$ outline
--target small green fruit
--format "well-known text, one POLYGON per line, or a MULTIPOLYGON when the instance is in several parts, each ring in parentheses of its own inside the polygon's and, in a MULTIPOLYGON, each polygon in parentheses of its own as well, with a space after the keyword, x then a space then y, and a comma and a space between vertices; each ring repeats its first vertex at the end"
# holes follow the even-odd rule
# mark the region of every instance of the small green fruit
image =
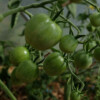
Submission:
POLYGON ((100 47, 97 47, 94 52, 94 58, 98 61, 100 62, 100 47))
POLYGON ((98 12, 96 12, 91 15, 90 16, 90 21, 92 25, 96 27, 100 26, 100 13, 98 12))
POLYGON ((39 71, 37 65, 32 62, 33 61, 28 60, 26 61, 25 61, 21 63, 20 63, 18 67, 16 67, 16 73, 15 74, 17 79, 23 82, 27 83, 31 83, 38 77, 39 71))

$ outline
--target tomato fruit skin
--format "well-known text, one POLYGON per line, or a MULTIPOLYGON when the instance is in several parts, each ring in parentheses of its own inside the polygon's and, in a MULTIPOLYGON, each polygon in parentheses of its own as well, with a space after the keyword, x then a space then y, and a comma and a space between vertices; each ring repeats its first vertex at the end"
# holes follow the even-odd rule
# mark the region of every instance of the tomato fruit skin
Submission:
POLYGON ((71 53, 75 50, 78 45, 78 41, 71 35, 67 35, 63 37, 62 37, 60 41, 59 46, 62 51, 67 53, 71 53))
POLYGON ((96 46, 96 41, 89 41, 86 45, 87 50, 89 50, 96 46))
POLYGON ((10 60, 12 64, 17 65, 26 60, 29 60, 30 59, 30 55, 28 50, 26 49, 28 48, 22 47, 17 47, 13 49, 10 53, 10 60))
POLYGON ((71 100, 81 100, 81 95, 76 91, 72 91, 71 96, 71 100))
POLYGON ((75 3, 79 3, 83 0, 70 0, 71 2, 75 3))
POLYGON ((96 27, 100 26, 100 13, 96 12, 91 15, 90 16, 90 21, 92 25, 96 27))
POLYGON ((37 68, 36 63, 35 65, 32 61, 28 60, 26 61, 25 61, 21 63, 20 63, 18 67, 16 67, 16 73, 15 74, 17 79, 21 81, 26 83, 30 83, 34 81, 38 76, 39 72, 38 67, 37 68))
POLYGON ((55 52, 49 55, 48 56, 45 60, 43 66, 44 69, 46 73, 50 76, 57 76, 64 72, 66 69, 66 62, 65 64, 64 59, 59 53, 55 52))
POLYGON ((90 67, 90 66, 92 63, 92 57, 84 51, 78 51, 74 56, 74 61, 75 67, 77 67, 81 69, 85 69, 89 67, 90 67))
POLYGON ((96 28, 89 23, 87 26, 87 30, 90 32, 93 32, 95 29, 96 28))
POLYGON ((100 47, 97 47, 94 51, 94 57, 96 60, 100 62, 100 47))
POLYGON ((60 39, 62 35, 62 31, 60 27, 54 22, 45 14, 38 14, 36 15, 35 15, 30 19, 26 25, 25 32, 25 36, 26 42, 32 46, 34 48, 40 50, 45 50, 50 48, 57 44, 60 39))
POLYGON ((15 85, 19 85, 23 83, 17 79, 15 75, 16 71, 16 67, 11 74, 11 83, 15 85))

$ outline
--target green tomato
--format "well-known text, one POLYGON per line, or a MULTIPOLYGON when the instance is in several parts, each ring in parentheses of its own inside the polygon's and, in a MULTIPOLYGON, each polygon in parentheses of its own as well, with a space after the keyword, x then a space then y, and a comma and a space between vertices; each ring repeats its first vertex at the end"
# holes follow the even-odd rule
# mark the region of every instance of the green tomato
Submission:
POLYGON ((97 31, 100 38, 100 27, 99 28, 98 26, 97 31))
POLYGON ((25 61, 21 63, 20 63, 18 67, 16 67, 16 73, 15 74, 17 79, 21 81, 26 83, 30 83, 34 81, 34 79, 35 81, 38 76, 39 72, 37 65, 36 67, 36 63, 35 65, 32 61, 28 60, 26 61, 25 61))
POLYGON ((29 60, 30 59, 30 55, 28 50, 24 47, 17 47, 13 49, 10 53, 10 62, 11 60, 12 64, 17 65, 22 62, 26 60, 29 60))
POLYGON ((62 31, 60 27, 54 22, 45 14, 38 14, 36 15, 35 15, 30 19, 26 25, 25 32, 25 36, 26 42, 32 46, 34 48, 40 50, 45 50, 50 48, 57 44, 60 39, 62 35, 62 31))
POLYGON ((90 32, 93 32, 95 29, 96 28, 89 23, 87 26, 87 30, 90 32))
POLYGON ((48 56, 45 60, 43 66, 44 69, 46 73, 50 76, 57 76, 64 72, 66 69, 66 62, 65 64, 64 59, 59 53, 55 52, 49 55, 48 56))
POLYGON ((100 62, 100 47, 97 47, 94 51, 94 58, 100 62))
POLYGON ((4 50, 2 45, 0 45, 0 54, 3 53, 4 50))
POLYGON ((71 100, 81 100, 81 96, 79 92, 77 91, 72 91, 71 96, 71 100))
POLYGON ((92 25, 96 27, 100 26, 100 13, 98 12, 96 12, 91 15, 90 16, 90 21, 92 25))
POLYGON ((96 46, 96 41, 89 41, 86 45, 87 50, 91 50, 92 48, 96 46))
POLYGON ((84 52, 86 51, 79 51, 75 54, 74 58, 74 62, 75 66, 81 69, 85 69, 89 67, 90 67, 90 66, 92 63, 92 57, 88 54, 84 52))
POLYGON ((15 68, 12 73, 11 76, 11 83, 15 85, 20 85, 22 82, 16 78, 15 74, 16 72, 16 68, 15 68))
POLYGON ((60 49, 64 52, 68 53, 72 53, 74 50, 75 52, 75 50, 78 45, 78 41, 74 38, 75 37, 71 35, 67 35, 63 37, 63 39, 62 37, 60 42, 59 45, 60 49))
POLYGON ((82 0, 69 0, 74 3, 78 3, 82 2, 82 0))

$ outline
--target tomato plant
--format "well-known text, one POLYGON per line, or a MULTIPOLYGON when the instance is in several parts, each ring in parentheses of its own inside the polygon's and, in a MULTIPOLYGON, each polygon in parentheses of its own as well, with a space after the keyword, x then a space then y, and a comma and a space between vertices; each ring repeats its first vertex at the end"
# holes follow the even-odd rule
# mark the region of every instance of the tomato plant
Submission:
MULTIPOLYGON (((100 63, 100 8, 97 0, 39 0, 29 1, 33 4, 26 5, 22 3, 26 1, 18 0, 8 0, 8 11, 0 14, 0 29, 1 35, 0 33, 1 40, 4 36, 5 41, 0 40, 0 86, 2 90, 7 94, 5 95, 0 89, 0 100, 8 99, 6 100, 16 100, 18 99, 23 100, 23 98, 27 100, 99 100, 100 95, 99 90, 100 92, 100 67, 99 69, 100 63), (6 25, 4 19, 11 14, 11 19, 6 21, 6 25), (21 33, 18 36, 13 39, 13 37, 16 33, 21 33), (17 40, 17 37, 19 38, 24 42, 20 44, 20 41, 17 40), (3 33, 7 33, 8 36, 5 38, 3 33), (10 30, 8 25, 8 23, 10 24, 10 30), (14 42, 16 38, 17 43, 14 42), (32 7, 32 11, 30 10, 32 7), (13 31, 13 35, 11 35, 13 31), (4 31, 3 29, 4 26, 4 31), (17 32, 16 31, 17 28, 17 32)), ((27 0, 26 4, 30 2, 27 0)), ((2 3, 4 1, 0 1, 1 5, 2 3)))

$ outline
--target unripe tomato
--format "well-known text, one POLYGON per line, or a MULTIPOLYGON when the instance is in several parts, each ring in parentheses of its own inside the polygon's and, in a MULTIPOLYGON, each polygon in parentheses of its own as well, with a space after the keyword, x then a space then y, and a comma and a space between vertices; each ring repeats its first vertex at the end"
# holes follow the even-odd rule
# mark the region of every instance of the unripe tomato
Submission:
POLYGON ((55 76, 59 75, 65 71, 66 69, 66 62, 65 64, 64 59, 59 53, 55 52, 49 55, 48 56, 45 60, 43 66, 44 69, 47 74, 51 76, 55 76))
POLYGON ((16 67, 16 73, 15 74, 17 79, 18 79, 23 82, 28 83, 30 83, 34 81, 38 76, 39 71, 37 65, 36 67, 36 63, 35 65, 32 61, 28 60, 26 61, 25 61, 21 63, 20 63, 18 67, 16 67))
POLYGON ((74 3, 78 3, 82 1, 83 0, 69 0, 74 3))
POLYGON ((96 27, 100 26, 100 13, 98 12, 96 12, 91 15, 90 16, 90 21, 92 25, 96 27))
POLYGON ((100 27, 99 28, 98 26, 97 31, 100 38, 100 27))
POLYGON ((81 69, 84 69, 90 67, 90 66, 92 63, 92 57, 88 54, 84 52, 86 51, 79 51, 75 54, 74 58, 74 62, 75 66, 81 69))
POLYGON ((30 55, 28 50, 24 47, 17 47, 13 49, 10 53, 10 62, 11 60, 12 64, 17 65, 22 62, 26 60, 29 60, 30 59, 30 55))
POLYGON ((0 54, 4 53, 3 52, 3 47, 4 46, 0 45, 0 54))
POLYGON ((36 15, 35 15, 30 19, 26 25, 25 32, 25 36, 26 42, 30 44, 32 47, 33 45, 33 48, 40 50, 44 50, 48 49, 52 47, 56 44, 57 44, 60 39, 62 35, 62 31, 60 27, 54 22, 45 14, 38 14, 36 15))
POLYGON ((15 75, 16 71, 16 67, 11 74, 11 83, 15 85, 20 85, 22 82, 17 79, 15 75))
POLYGON ((93 32, 95 29, 96 28, 89 23, 87 26, 87 30, 90 32, 93 32))
POLYGON ((81 100, 81 96, 78 91, 73 91, 71 94, 71 100, 81 100))
POLYGON ((94 58, 99 61, 100 61, 100 47, 97 47, 94 52, 94 58))
POLYGON ((89 41, 86 45, 87 50, 89 50, 96 46, 96 41, 89 41))
POLYGON ((62 51, 68 53, 72 53, 74 50, 75 52, 75 50, 78 45, 78 41, 74 38, 75 37, 71 35, 67 35, 62 38, 61 39, 59 46, 62 51))

